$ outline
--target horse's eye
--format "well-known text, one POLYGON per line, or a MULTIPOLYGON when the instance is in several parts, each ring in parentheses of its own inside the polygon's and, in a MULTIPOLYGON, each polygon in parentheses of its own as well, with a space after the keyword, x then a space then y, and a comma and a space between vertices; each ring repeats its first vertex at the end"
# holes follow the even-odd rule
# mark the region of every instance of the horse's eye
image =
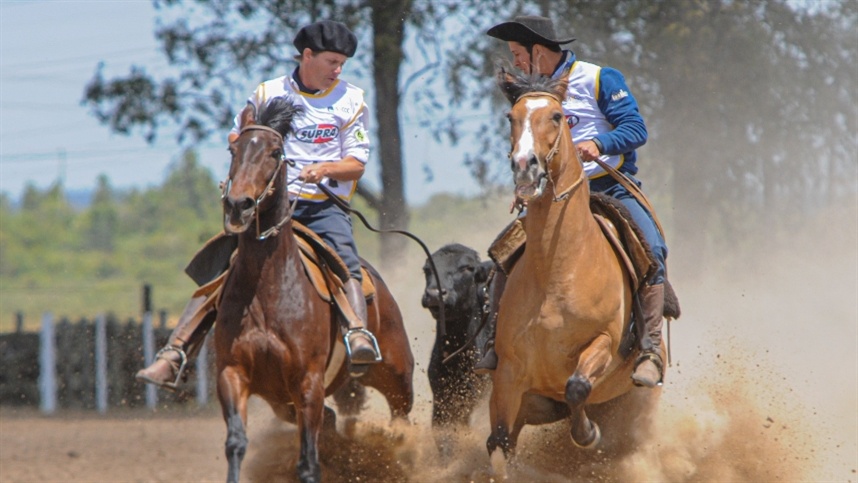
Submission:
POLYGON ((277 149, 272 152, 272 158, 279 161, 282 157, 283 156, 283 152, 281 149, 277 149))
POLYGON ((555 112, 552 118, 555 123, 559 123, 563 118, 563 114, 559 112, 555 112))
POLYGON ((466 265, 459 268, 460 273, 461 272, 471 273, 475 271, 475 267, 470 265, 466 265))

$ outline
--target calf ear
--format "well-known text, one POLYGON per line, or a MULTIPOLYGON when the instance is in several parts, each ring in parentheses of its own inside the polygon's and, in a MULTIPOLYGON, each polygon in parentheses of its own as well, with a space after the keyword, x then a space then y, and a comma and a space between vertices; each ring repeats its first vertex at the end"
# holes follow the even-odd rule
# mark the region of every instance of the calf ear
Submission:
POLYGON ((484 261, 479 264, 476 269, 475 276, 475 282, 479 284, 480 283, 486 283, 491 272, 494 266, 494 261, 484 261))

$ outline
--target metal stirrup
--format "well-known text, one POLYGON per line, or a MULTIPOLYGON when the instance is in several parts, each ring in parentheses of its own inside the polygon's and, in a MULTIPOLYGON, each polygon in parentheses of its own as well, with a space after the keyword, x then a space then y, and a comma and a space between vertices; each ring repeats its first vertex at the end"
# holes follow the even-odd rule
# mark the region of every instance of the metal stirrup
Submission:
MULTIPOLYGON (((180 357, 180 364, 175 379, 172 383, 173 387, 177 387, 180 381, 182 375, 185 369, 187 364, 188 358, 186 354, 183 349, 179 348, 169 345, 167 345, 158 351, 155 356, 156 361, 163 354, 172 351, 178 353, 180 357)), ((174 362, 166 358, 162 358, 165 360, 172 366, 174 362)))
POLYGON ((370 340, 373 346, 375 353, 375 361, 369 363, 377 363, 382 362, 381 352, 375 336, 368 330, 364 328, 352 328, 347 331, 343 337, 348 360, 349 360, 351 364, 352 350, 350 344, 350 336, 354 333, 361 333, 367 336, 370 340))

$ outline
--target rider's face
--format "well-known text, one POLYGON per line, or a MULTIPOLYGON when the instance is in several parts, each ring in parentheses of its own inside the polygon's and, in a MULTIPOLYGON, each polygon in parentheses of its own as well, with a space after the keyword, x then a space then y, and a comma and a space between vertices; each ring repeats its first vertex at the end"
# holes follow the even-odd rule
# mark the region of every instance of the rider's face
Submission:
POLYGON ((299 74, 305 86, 312 89, 324 90, 331 86, 338 78, 347 59, 346 55, 330 51, 324 51, 315 53, 310 49, 306 48, 302 54, 301 63, 299 74))
POLYGON ((552 62, 549 57, 550 50, 545 46, 538 44, 532 45, 530 53, 525 46, 513 41, 508 42, 509 49, 513 56, 514 65, 519 69, 528 74, 532 74, 551 75, 556 62, 552 62))
POLYGON ((515 67, 526 73, 531 74, 531 55, 525 47, 517 42, 509 40, 508 45, 510 51, 513 56, 513 62, 515 67))

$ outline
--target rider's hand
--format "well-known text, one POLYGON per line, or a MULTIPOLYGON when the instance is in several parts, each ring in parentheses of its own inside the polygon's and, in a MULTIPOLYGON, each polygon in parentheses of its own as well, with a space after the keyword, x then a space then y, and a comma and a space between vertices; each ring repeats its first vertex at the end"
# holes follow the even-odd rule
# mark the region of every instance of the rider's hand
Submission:
POLYGON ((511 203, 509 212, 510 214, 517 209, 521 211, 527 207, 527 201, 517 197, 515 197, 515 198, 511 203))
POLYGON ((303 167, 301 172, 298 178, 308 183, 318 183, 326 176, 324 167, 324 163, 317 163, 315 164, 307 165, 303 167))
POLYGON ((577 144, 576 147, 579 157, 584 161, 592 161, 599 157, 601 153, 600 152, 598 147, 595 142, 591 140, 587 140, 577 144))

